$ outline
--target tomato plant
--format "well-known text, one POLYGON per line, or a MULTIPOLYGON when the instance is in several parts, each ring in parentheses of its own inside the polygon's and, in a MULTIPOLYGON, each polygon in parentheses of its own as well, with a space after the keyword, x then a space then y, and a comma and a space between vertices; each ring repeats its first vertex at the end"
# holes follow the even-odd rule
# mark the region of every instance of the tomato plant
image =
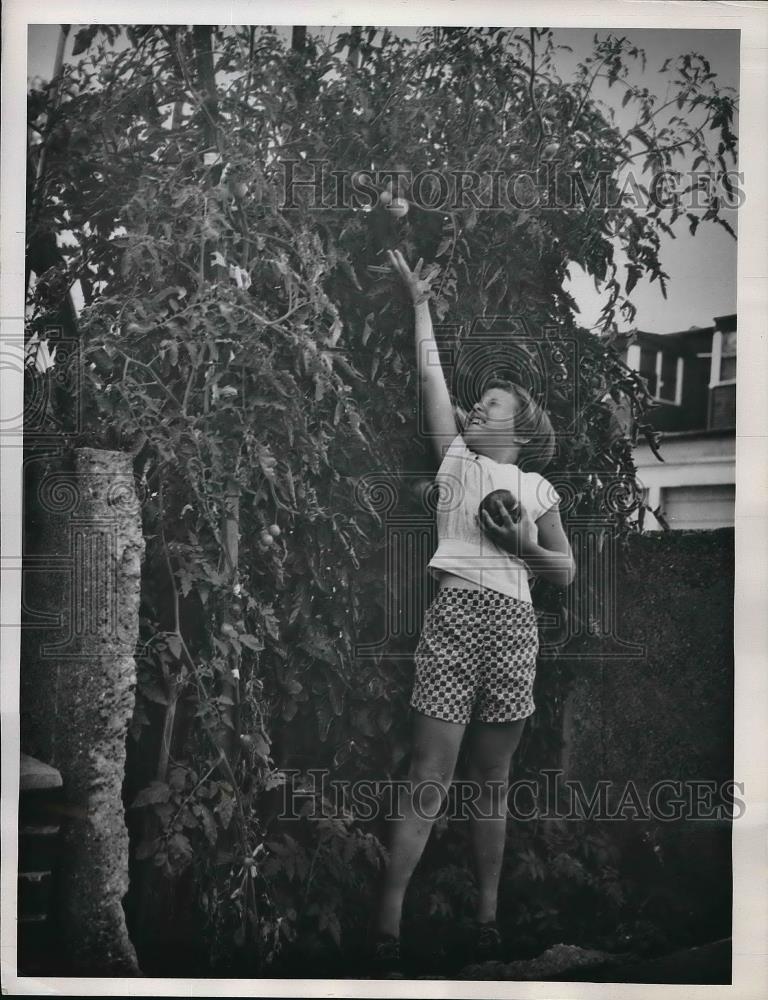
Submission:
MULTIPOLYGON (((266 962, 305 920, 340 941, 345 886, 369 882, 380 852, 354 822, 303 825, 294 837, 269 806, 289 767, 328 767, 342 777, 387 776, 405 746, 411 636, 393 636, 385 651, 360 659, 355 648, 376 642, 386 630, 387 587, 403 602, 408 581, 387 577, 383 516, 361 488, 361 476, 431 472, 428 450, 419 435, 409 305, 381 264, 389 247, 441 267, 434 303, 442 349, 466 354, 492 317, 523 317, 525 327, 505 331, 538 366, 560 445, 555 471, 572 474, 575 509, 595 511, 605 499, 596 483, 616 478, 631 495, 636 487, 631 451, 649 403, 645 385, 612 348, 620 321, 633 319, 632 287, 640 274, 665 282, 659 239, 683 214, 677 202, 636 209, 621 193, 621 171, 642 152, 642 168, 650 174, 693 152, 715 169, 735 147, 732 98, 720 91, 703 58, 687 55, 667 68, 680 113, 662 126, 656 97, 633 84, 632 66, 644 56, 624 37, 599 38, 569 85, 556 74, 557 50, 551 31, 490 28, 424 30, 415 42, 387 30, 358 29, 327 44, 306 31, 289 40, 273 28, 84 27, 59 78, 30 92, 29 259, 37 278, 30 299, 30 335, 41 334, 66 310, 68 289, 79 281, 85 305, 76 322, 85 372, 83 426, 74 426, 71 399, 52 396, 50 419, 67 444, 127 448, 134 453, 148 547, 143 583, 139 683, 127 787, 136 862, 173 879, 192 869, 218 948, 244 947, 266 962), (568 194, 570 168, 588 189, 603 177, 614 208, 584 199, 568 206, 480 205, 488 186, 438 209, 412 190, 416 174, 534 177, 557 157, 565 173, 553 182, 568 194), (583 330, 563 279, 576 262, 609 291, 600 331, 583 330), (624 135, 591 92, 597 74, 607 74, 637 110, 637 126, 624 135), (357 187, 359 196, 319 204, 313 164, 357 187), (716 153, 687 119, 696 112, 720 136, 716 153), (613 259, 617 240, 631 265, 623 285, 613 259), (617 426, 613 409, 623 400, 635 422, 617 426)), ((412 491, 399 491, 399 510, 422 514, 412 491)), ((472 393, 459 372, 453 374, 457 402, 472 393)), ((624 508, 613 509, 621 532, 634 530, 624 508)), ((702 218, 724 224, 716 205, 702 218)))

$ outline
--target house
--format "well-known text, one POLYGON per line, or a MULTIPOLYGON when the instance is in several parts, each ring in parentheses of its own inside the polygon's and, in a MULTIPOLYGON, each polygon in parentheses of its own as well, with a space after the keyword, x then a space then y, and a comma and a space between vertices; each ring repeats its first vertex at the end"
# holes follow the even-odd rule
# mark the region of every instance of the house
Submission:
MULTIPOLYGON (((647 413, 645 420, 662 433, 660 453, 665 462, 661 463, 641 437, 634 456, 647 504, 653 509, 659 508, 671 529, 706 529, 734 525, 735 514, 736 354, 737 316, 732 314, 715 318, 712 326, 662 335, 638 330, 623 353, 627 364, 645 378, 650 392, 658 405, 647 413)), ((645 527, 649 530, 659 530, 661 524, 647 513, 645 527)))

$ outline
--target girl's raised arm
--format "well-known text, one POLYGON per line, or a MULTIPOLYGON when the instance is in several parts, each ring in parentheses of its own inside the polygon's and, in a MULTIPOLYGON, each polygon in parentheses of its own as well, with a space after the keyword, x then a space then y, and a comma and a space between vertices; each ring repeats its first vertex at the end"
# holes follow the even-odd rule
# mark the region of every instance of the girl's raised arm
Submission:
POLYGON ((400 251, 388 251, 389 260, 410 292, 415 312, 415 343, 420 391, 420 402, 424 409, 426 428, 438 458, 442 459, 445 447, 457 436, 456 417, 440 361, 437 345, 434 339, 429 303, 430 284, 440 269, 434 267, 422 277, 421 272, 423 260, 419 260, 411 271, 400 251))

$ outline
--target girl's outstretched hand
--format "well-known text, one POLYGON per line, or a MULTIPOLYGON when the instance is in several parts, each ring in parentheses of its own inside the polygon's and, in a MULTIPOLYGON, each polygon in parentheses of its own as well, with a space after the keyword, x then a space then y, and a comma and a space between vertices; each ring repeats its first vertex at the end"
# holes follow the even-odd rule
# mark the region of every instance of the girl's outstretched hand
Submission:
POLYGON ((421 257, 412 271, 399 250, 387 251, 390 262, 410 293, 414 306, 427 301, 431 292, 431 283, 439 273, 438 265, 433 265, 425 275, 421 276, 421 269, 424 261, 421 257))

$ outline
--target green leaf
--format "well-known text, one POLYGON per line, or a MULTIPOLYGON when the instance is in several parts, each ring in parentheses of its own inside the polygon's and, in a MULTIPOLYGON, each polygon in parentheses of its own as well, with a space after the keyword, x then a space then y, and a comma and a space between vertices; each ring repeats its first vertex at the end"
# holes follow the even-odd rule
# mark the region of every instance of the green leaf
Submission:
POLYGON ((218 831, 213 814, 207 806, 201 805, 200 817, 204 833, 210 845, 213 846, 216 844, 218 837, 218 831))
POLYGON ((238 638, 241 644, 254 651, 264 651, 264 643, 255 636, 251 634, 246 633, 244 634, 240 634, 238 638))
POLYGON ((89 48, 99 29, 99 25, 91 25, 80 30, 76 33, 73 45, 72 54, 74 56, 80 55, 89 48))
POLYGON ((160 838, 149 838, 141 841, 136 849, 135 856, 137 860, 145 860, 153 856, 162 842, 160 838))
POLYGON ((254 733, 252 736, 253 746, 255 751, 262 759, 267 760, 270 754, 270 744, 264 737, 264 736, 258 733, 254 733))
POLYGON ((283 704, 282 715, 283 720, 290 721, 294 718, 298 709, 298 705, 295 700, 291 698, 287 698, 283 704))
POLYGON ((169 776, 169 785, 176 791, 180 791, 185 787, 187 771, 184 767, 175 767, 171 769, 169 776))
POLYGON ((182 655, 182 643, 180 637, 176 634, 171 634, 167 636, 167 643, 168 647, 176 659, 181 659, 182 655))
POLYGON ((184 568, 181 568, 175 571, 180 583, 182 596, 187 597, 194 583, 194 578, 188 570, 184 568))
POLYGON ((168 698, 164 689, 159 686, 156 682, 152 681, 139 683, 139 691, 142 696, 148 700, 164 706, 168 705, 168 698))
POLYGON ((373 330, 373 324, 374 314, 371 312, 366 315, 364 322, 364 326, 361 339, 363 346, 367 345, 368 340, 373 330))
POLYGON ((218 816, 223 828, 228 830, 234 810, 235 804, 234 797, 223 792, 220 801, 215 808, 215 812, 218 816))
POLYGON ((171 795, 171 789, 168 784, 158 781, 152 781, 149 785, 139 793, 130 808, 137 808, 158 803, 167 803, 171 795))
POLYGON ((268 605, 261 605, 260 610, 261 618, 268 635, 275 640, 279 640, 280 636, 280 630, 278 621, 273 607, 268 605))
POLYGON ((169 839, 169 846, 173 847, 178 853, 190 858, 193 854, 193 850, 192 845, 186 835, 180 833, 176 833, 169 839))

